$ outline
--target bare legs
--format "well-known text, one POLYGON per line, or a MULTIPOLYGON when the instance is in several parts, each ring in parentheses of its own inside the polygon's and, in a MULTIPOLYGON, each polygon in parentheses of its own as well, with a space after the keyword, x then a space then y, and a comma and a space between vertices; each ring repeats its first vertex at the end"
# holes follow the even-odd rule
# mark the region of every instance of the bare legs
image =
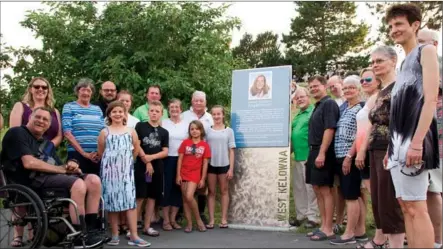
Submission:
POLYGON ((435 232, 434 238, 435 238, 434 242, 438 244, 442 244, 442 198, 441 193, 436 193, 428 192, 427 195, 427 206, 430 218, 432 222, 434 229, 434 234, 435 232))
POLYGON ((209 192, 208 197, 209 227, 214 225, 215 201, 216 197, 216 191, 217 181, 220 185, 221 199, 221 224, 224 225, 228 223, 227 219, 227 215, 229 206, 229 181, 226 176, 226 174, 208 174, 208 188, 209 192))
POLYGON ((434 229, 430 218, 428 212, 427 205, 426 201, 404 201, 399 198, 399 203, 404 215, 405 224, 408 241, 408 248, 433 248, 435 239, 434 234, 434 229))
POLYGON ((195 219, 196 219, 199 230, 204 231, 205 229, 205 225, 202 220, 200 216, 198 206, 196 201, 194 197, 195 192, 197 188, 197 184, 193 182, 182 182, 181 187, 182 194, 183 200, 183 206, 185 217, 187 221, 187 223, 185 231, 188 232, 192 231, 192 215, 194 215, 195 219))
MULTIPOLYGON (((333 209, 334 203, 332 190, 333 189, 328 186, 316 186, 314 185, 313 187, 316 194, 321 218, 321 225, 320 230, 326 234, 328 236, 330 236, 334 234, 332 229, 333 209)), ((315 234, 312 238, 316 239, 316 235, 315 234)))

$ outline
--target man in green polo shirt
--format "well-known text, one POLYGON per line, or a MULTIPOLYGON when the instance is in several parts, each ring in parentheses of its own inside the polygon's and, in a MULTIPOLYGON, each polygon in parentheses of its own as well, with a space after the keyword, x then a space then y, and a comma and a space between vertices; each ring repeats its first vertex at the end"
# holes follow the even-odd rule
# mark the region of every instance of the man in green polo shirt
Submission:
POLYGON ((294 153, 293 187, 293 191, 295 203, 296 215, 296 220, 290 222, 291 225, 296 226, 300 226, 303 221, 306 220, 305 227, 310 228, 317 226, 318 207, 315 194, 311 185, 306 183, 306 177, 305 164, 309 154, 308 135, 309 121, 314 108, 310 101, 307 89, 302 87, 298 87, 294 95, 293 100, 299 109, 299 111, 294 118, 292 122, 291 142, 291 146, 294 153))
MULTIPOLYGON (((149 103, 153 101, 160 101, 161 99, 161 90, 159 85, 152 85, 151 87, 150 85, 146 92, 146 96, 147 102, 144 104, 140 106, 134 111, 133 116, 134 116, 140 120, 141 122, 145 122, 149 121, 148 108, 149 110, 149 103)), ((162 119, 167 119, 168 117, 168 113, 167 109, 164 108, 163 112, 163 116, 162 119)))

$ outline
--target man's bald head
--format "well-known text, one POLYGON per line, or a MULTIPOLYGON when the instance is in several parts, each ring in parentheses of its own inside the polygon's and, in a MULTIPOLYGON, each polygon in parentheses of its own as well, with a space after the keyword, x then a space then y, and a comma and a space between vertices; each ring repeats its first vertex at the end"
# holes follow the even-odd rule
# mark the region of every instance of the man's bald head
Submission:
POLYGON ((336 97, 341 98, 343 93, 342 94, 343 80, 340 76, 336 75, 333 75, 335 76, 331 76, 327 82, 327 86, 330 90, 331 93, 336 97))
POLYGON ((116 85, 111 81, 104 81, 106 82, 102 83, 100 91, 100 94, 105 101, 109 103, 110 102, 114 101, 116 99, 117 93, 116 85))
POLYGON ((432 44, 437 47, 438 47, 439 38, 439 34, 437 31, 428 29, 423 29, 419 30, 417 37, 419 43, 426 44, 432 44))

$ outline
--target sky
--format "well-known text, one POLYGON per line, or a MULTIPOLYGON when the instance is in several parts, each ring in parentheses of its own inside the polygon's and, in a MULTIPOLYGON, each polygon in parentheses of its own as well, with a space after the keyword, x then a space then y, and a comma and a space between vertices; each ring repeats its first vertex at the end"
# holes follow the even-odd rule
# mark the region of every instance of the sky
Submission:
MULTIPOLYGON (((253 36, 266 31, 272 31, 280 35, 283 33, 289 34, 291 20, 296 14, 294 2, 231 2, 232 6, 227 10, 227 15, 239 17, 242 23, 241 30, 233 30, 231 47, 238 45, 240 40, 245 32, 251 33, 253 36)), ((28 10, 34 10, 47 7, 39 2, 0 2, 1 12, 1 22, 0 31, 3 36, 1 42, 13 47, 28 46, 36 48, 41 48, 41 41, 34 38, 32 32, 22 27, 19 22, 23 20, 28 10)), ((370 35, 375 35, 377 32, 378 22, 376 18, 370 14, 364 2, 358 2, 357 5, 358 18, 363 21, 372 26, 370 35)), ((399 54, 399 64, 402 60, 405 54, 400 50, 398 50, 399 54)), ((11 74, 13 70, 7 69, 1 71, 2 78, 5 73, 11 74)), ((442 49, 442 42, 440 42, 438 51, 440 56, 442 49)), ((4 81, 1 80, 2 86, 4 81)), ((442 31, 440 30, 440 38, 442 31)))

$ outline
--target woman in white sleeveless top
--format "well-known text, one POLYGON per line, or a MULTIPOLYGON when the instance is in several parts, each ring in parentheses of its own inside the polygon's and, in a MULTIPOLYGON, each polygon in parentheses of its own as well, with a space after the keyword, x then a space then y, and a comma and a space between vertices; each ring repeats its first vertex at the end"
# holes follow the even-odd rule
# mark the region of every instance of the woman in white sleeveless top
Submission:
POLYGON ((188 137, 189 122, 181 117, 182 112, 181 101, 177 99, 173 99, 169 102, 168 109, 170 118, 162 121, 162 127, 166 129, 169 133, 169 145, 168 156, 165 160, 164 169, 164 196, 162 205, 163 207, 163 230, 168 231, 175 229, 181 229, 180 225, 177 224, 176 219, 177 214, 183 202, 180 187, 175 182, 177 172, 178 150, 183 140, 188 137))

